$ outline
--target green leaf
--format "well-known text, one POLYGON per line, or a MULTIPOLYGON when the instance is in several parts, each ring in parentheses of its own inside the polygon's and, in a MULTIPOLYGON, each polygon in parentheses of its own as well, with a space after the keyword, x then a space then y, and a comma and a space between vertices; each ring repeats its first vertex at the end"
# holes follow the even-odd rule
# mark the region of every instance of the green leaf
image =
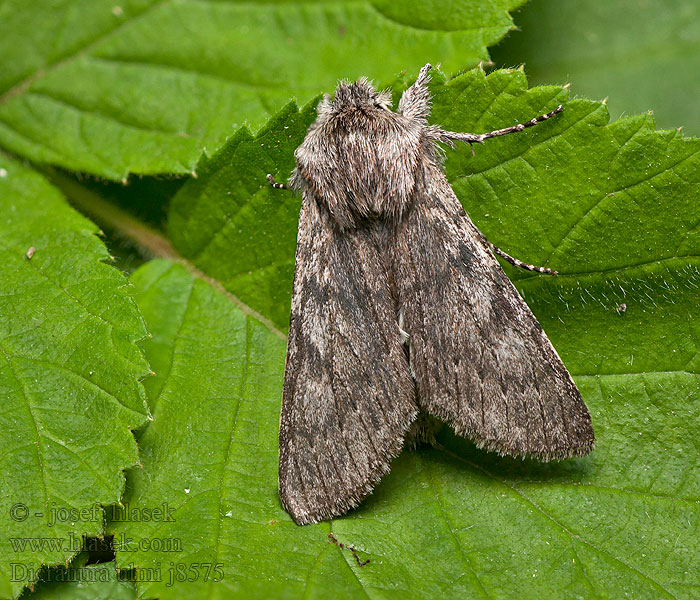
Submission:
POLYGON ((211 159, 204 157, 197 168, 198 178, 188 180, 171 202, 168 220, 168 236, 180 254, 222 284, 253 309, 264 314, 282 330, 288 326, 299 203, 299 199, 289 194, 271 194, 266 178, 266 173, 278 173, 285 179, 294 167, 294 150, 315 118, 315 102, 299 111, 294 103, 288 105, 254 136, 245 128, 239 130, 211 159))
POLYGON ((641 3, 628 0, 559 0, 555 6, 545 0, 532 0, 515 18, 521 31, 512 34, 492 51, 493 59, 499 65, 510 66, 525 63, 529 77, 533 83, 571 82, 573 93, 590 98, 609 98, 609 109, 614 117, 653 110, 659 125, 663 127, 683 127, 686 131, 696 135, 700 134, 700 117, 696 100, 700 94, 700 78, 693 75, 700 71, 700 4, 695 0, 654 0, 641 3))
POLYGON ((193 278, 183 266, 160 260, 150 262, 132 275, 138 302, 153 336, 144 346, 157 371, 147 388, 154 419, 139 441, 142 467, 131 471, 122 511, 113 518, 111 525, 119 568, 163 566, 162 580, 140 583, 139 592, 147 597, 201 597, 210 594, 226 598, 226 590, 235 591, 240 584, 241 563, 249 565, 266 549, 251 546, 246 521, 259 515, 261 499, 265 505, 261 511, 282 519, 275 494, 268 493, 276 488, 276 434, 285 350, 284 340, 238 308, 228 297, 200 279, 193 278), (132 519, 129 514, 146 509, 161 509, 164 517, 146 523, 132 519), (181 584, 179 568, 167 564, 184 565, 184 576, 190 583, 181 584), (176 587, 166 585, 174 577, 176 587))
POLYGON ((204 148, 217 148, 233 130, 247 121, 256 128, 295 94, 302 102, 335 85, 336 78, 366 75, 381 79, 405 69, 416 69, 428 60, 438 61, 454 72, 488 58, 487 47, 500 39, 513 25, 508 13, 525 0, 499 0, 485 4, 479 0, 457 0, 446 12, 441 2, 371 0, 322 2, 289 1, 256 3, 191 0, 79 0, 41 0, 28 3, 14 0, 0 6, 0 56, 4 57, 0 83, 0 147, 37 162, 49 163, 118 180, 132 173, 190 173, 204 148))
POLYGON ((86 565, 79 561, 74 561, 70 567, 61 567, 42 573, 42 580, 33 592, 22 597, 29 600, 133 600, 137 597, 134 583, 128 579, 125 574, 116 570, 116 566, 114 562, 86 565))
POLYGON ((0 395, 3 407, 0 423, 0 580, 0 598, 9 598, 34 581, 40 565, 66 563, 80 548, 81 536, 103 534, 102 504, 118 503, 124 484, 122 469, 137 462, 137 448, 130 430, 139 426, 146 420, 145 392, 139 380, 148 373, 147 362, 134 342, 145 335, 144 325, 131 298, 125 292, 126 280, 120 272, 102 262, 109 257, 104 244, 96 238, 97 228, 67 205, 58 191, 36 173, 5 157, 0 157, 0 211, 5 219, 0 234, 0 395), (24 570, 13 576, 12 563, 24 570), (85 509, 83 514, 67 511, 85 509))
MULTIPOLYGON (((699 247, 700 140, 683 138, 677 131, 655 131, 649 116, 629 118, 610 124, 604 104, 580 100, 566 101, 567 91, 555 86, 530 89, 519 71, 482 72, 477 69, 449 81, 435 75, 433 122, 458 131, 484 131, 521 122, 564 103, 563 114, 526 132, 488 141, 483 147, 448 150, 446 173, 472 218, 494 243, 523 260, 558 268, 559 277, 534 276, 507 269, 577 381, 593 416, 598 446, 589 457, 545 464, 497 457, 443 431, 440 448, 404 452, 370 498, 344 518, 298 528, 280 506, 277 491, 277 436, 285 344, 233 304, 226 294, 193 277, 182 267, 160 261, 143 266, 133 277, 139 303, 153 336, 144 347, 158 374, 147 389, 155 418, 141 439, 143 469, 131 472, 126 500, 132 508, 155 508, 165 502, 175 510, 173 523, 113 523, 116 538, 181 540, 180 562, 222 564, 224 581, 139 585, 143 597, 291 597, 311 596, 549 598, 589 597, 692 598, 699 593, 700 482, 697 451, 699 384, 699 247), (328 532, 372 562, 359 568, 350 552, 328 543, 328 532)), ((173 205, 169 231, 182 248, 201 248, 198 230, 223 231, 201 269, 222 268, 216 262, 263 266, 293 258, 294 200, 289 192, 269 189, 263 177, 273 154, 288 152, 276 172, 286 174, 310 114, 288 107, 255 138, 243 130, 200 168, 201 178, 187 184, 173 205), (279 233, 286 241, 268 255, 264 244, 279 233), (239 217, 247 212, 268 215, 270 220, 239 217), (257 241, 241 247, 244 234, 257 241)), ((252 267, 249 276, 223 280, 229 292, 255 300, 252 307, 281 326, 292 280, 280 270, 264 284, 286 290, 273 299, 255 298, 252 267)), ((120 550, 117 563, 150 568, 163 559, 163 552, 120 550)))

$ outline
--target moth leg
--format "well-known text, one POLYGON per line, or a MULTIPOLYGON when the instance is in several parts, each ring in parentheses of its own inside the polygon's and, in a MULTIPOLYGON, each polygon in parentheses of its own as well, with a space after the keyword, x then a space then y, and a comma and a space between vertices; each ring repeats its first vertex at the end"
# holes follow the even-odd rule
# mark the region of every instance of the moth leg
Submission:
POLYGON ((526 128, 531 127, 550 118, 563 111, 563 106, 560 105, 552 111, 536 117, 525 123, 521 123, 513 126, 489 132, 481 135, 482 139, 486 139, 500 136, 515 132, 521 131, 526 128))
POLYGON ((276 189, 283 189, 287 190, 290 189, 286 184, 282 183, 277 183, 274 178, 271 174, 267 174, 266 178, 271 186, 276 189))
POLYGON ((545 267, 537 266, 525 263, 509 255, 489 241, 485 241, 493 253, 501 257, 512 265, 526 270, 553 275, 558 275, 557 271, 545 267))
POLYGON ((439 141, 452 145, 454 141, 462 141, 469 144, 478 143, 483 143, 487 139, 497 137, 524 130, 548 119, 563 111, 563 106, 559 105, 556 109, 534 118, 527 122, 481 134, 454 132, 439 130, 437 136, 439 141))

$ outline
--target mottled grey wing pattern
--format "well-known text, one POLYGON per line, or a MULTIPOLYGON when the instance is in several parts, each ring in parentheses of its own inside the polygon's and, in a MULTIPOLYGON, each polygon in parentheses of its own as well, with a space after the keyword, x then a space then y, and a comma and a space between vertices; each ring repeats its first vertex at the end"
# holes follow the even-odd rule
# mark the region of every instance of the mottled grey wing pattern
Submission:
POLYGON ((471 438, 481 447, 510 455, 533 455, 544 460, 587 454, 593 446, 594 437, 590 416, 578 390, 543 330, 488 248, 482 235, 471 222, 437 165, 428 164, 424 187, 415 194, 413 206, 398 226, 391 255, 399 302, 402 309, 403 327, 409 335, 411 366, 416 378, 420 408, 450 423, 458 434, 471 438))
POLYGON ((401 451, 405 432, 416 417, 415 389, 404 350, 386 269, 375 241, 376 232, 371 226, 337 232, 333 227, 326 207, 305 190, 299 224, 294 284, 280 431, 279 485, 282 504, 298 524, 315 522, 340 514, 357 505, 389 470, 391 459, 401 451))

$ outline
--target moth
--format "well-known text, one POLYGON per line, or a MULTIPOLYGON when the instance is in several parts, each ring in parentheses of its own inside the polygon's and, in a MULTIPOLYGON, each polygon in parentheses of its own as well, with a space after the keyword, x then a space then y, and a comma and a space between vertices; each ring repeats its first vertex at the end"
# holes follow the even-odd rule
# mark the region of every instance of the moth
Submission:
MULTIPOLYGON (((279 490, 282 504, 298 524, 312 523, 342 514, 359 504, 389 470, 419 412, 441 419, 482 448, 512 456, 531 456, 545 461, 587 454, 595 444, 590 414, 573 380, 533 314, 500 267, 495 254, 526 270, 553 272, 517 261, 490 243, 471 221, 443 175, 441 143, 450 146, 459 141, 473 144, 533 126, 561 112, 561 106, 526 123, 483 134, 449 132, 427 122, 431 105, 428 63, 400 99, 397 112, 392 112, 390 92, 377 92, 366 79, 338 84, 332 101, 327 94, 317 108, 317 118, 295 153, 296 163, 288 187, 302 193, 279 439, 279 490)), ((286 187, 267 175, 273 187, 286 187)))

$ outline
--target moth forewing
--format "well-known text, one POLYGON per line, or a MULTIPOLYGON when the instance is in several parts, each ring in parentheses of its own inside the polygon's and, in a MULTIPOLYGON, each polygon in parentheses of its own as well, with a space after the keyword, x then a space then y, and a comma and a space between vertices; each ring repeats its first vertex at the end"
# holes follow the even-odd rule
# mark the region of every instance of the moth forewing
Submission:
POLYGON ((331 518, 357 506, 389 469, 419 411, 447 421, 457 433, 473 439, 479 446, 505 454, 551 459, 586 454, 594 445, 590 415, 573 381, 538 322, 497 263, 494 253, 521 267, 552 274, 551 270, 519 262, 489 243, 469 219, 443 174, 438 143, 477 143, 535 125, 559 113, 561 107, 523 124, 483 134, 448 132, 426 122, 430 109, 429 64, 401 97, 398 113, 390 110, 388 94, 376 92, 366 79, 338 84, 333 101, 326 97, 319 105, 317 118, 296 153, 297 165, 289 183, 302 197, 280 429, 280 495, 283 505, 299 525, 331 518))

